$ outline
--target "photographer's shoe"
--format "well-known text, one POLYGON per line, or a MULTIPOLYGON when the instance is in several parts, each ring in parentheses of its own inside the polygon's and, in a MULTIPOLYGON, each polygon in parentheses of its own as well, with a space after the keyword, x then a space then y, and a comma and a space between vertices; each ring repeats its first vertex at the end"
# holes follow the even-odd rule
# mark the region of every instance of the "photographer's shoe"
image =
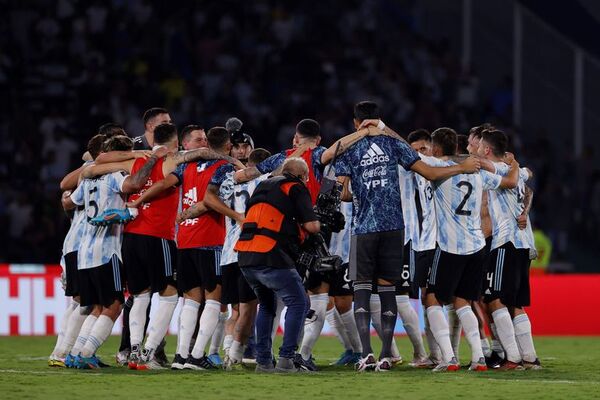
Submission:
POLYGON ((363 372, 369 370, 373 370, 376 368, 377 362, 373 354, 371 353, 366 356, 367 357, 362 358, 356 363, 355 368, 358 372, 363 372))
POLYGON ((280 357, 274 369, 274 372, 281 373, 295 373, 299 372, 299 370, 296 366, 293 359, 292 358, 288 358, 280 357))

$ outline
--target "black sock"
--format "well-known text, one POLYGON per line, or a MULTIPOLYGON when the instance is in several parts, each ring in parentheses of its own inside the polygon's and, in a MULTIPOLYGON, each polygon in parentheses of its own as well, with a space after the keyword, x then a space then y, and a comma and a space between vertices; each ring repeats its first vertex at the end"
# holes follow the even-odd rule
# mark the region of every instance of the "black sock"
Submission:
POLYGON ((133 304, 133 296, 130 295, 127 300, 124 304, 123 309, 123 322, 121 340, 119 351, 130 350, 131 348, 130 340, 129 319, 129 315, 131 308, 133 304))
POLYGON ((365 357, 372 352, 370 337, 370 299, 372 292, 372 284, 369 282, 354 282, 354 313, 358 331, 363 350, 361 355, 365 357))
POLYGON ((381 305, 381 322, 382 348, 380 358, 391 357, 391 348, 397 317, 397 308, 395 286, 393 285, 378 285, 378 289, 381 305))

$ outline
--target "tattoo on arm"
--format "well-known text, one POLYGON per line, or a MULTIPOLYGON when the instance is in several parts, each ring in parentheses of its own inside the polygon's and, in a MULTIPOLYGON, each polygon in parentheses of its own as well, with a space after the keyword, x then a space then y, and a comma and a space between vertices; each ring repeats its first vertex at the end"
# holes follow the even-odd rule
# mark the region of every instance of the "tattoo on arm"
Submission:
POLYGON ((524 209, 522 214, 528 214, 530 211, 532 203, 533 195, 533 190, 529 186, 525 185, 525 191, 524 198, 523 203, 524 201, 524 209))
POLYGON ((139 171, 134 174, 131 178, 131 182, 130 183, 133 187, 138 188, 142 188, 146 182, 154 166, 158 160, 157 156, 152 156, 146 161, 139 171))

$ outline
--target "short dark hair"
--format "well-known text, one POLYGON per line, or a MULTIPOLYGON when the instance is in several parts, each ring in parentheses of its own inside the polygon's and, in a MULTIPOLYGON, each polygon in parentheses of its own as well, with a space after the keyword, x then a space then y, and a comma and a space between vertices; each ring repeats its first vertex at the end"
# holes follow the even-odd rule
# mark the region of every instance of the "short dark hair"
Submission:
POLYGON ((491 148, 494 155, 498 157, 502 157, 506 153, 508 146, 508 140, 507 135, 503 132, 496 129, 492 129, 483 131, 482 136, 482 140, 489 144, 491 148))
POLYGON ((104 141, 103 146, 103 152, 118 151, 129 151, 133 149, 133 143, 132 139, 127 136, 121 135, 117 135, 104 141))
POLYGON ((362 121, 368 119, 380 119, 380 113, 378 105, 374 102, 370 101, 363 101, 358 103, 354 107, 354 118, 359 121, 362 121))
POLYGON ((193 124, 191 124, 186 126, 182 129, 180 137, 180 141, 182 142, 188 138, 192 131, 196 130, 200 130, 204 129, 201 126, 193 124))
POLYGON ((252 150, 250 154, 249 153, 248 161, 251 162, 256 165, 271 156, 271 153, 267 150, 263 148, 255 148, 257 149, 252 150))
POLYGON ((411 144, 418 141, 423 140, 430 142, 431 142, 431 134, 425 129, 417 129, 417 130, 410 132, 407 140, 409 144, 411 144))
POLYGON ((468 154, 469 152, 467 148, 468 144, 468 135, 458 134, 457 137, 457 154, 468 154))
POLYGON ((98 134, 104 135, 107 139, 112 137, 116 135, 126 135, 126 134, 122 126, 118 124, 114 123, 105 123, 98 128, 98 134))
POLYGON ((475 126, 470 129, 469 134, 477 138, 481 139, 482 136, 482 132, 486 130, 494 129, 493 125, 489 123, 485 123, 478 126, 475 126))
POLYGON ((315 120, 311 119, 303 119, 297 124, 296 128, 296 132, 300 133, 304 137, 316 138, 316 137, 320 136, 320 127, 319 123, 315 120))
POLYGON ((177 127, 173 124, 167 123, 157 125, 154 131, 154 142, 159 145, 162 145, 167 143, 174 139, 177 135, 177 127))
POLYGON ((87 150, 90 154, 94 160, 95 160, 102 150, 103 146, 103 144, 106 140, 107 139, 106 135, 102 134, 96 134, 88 141, 87 146, 87 150))
POLYGON ((444 156, 455 155, 457 147, 457 134, 452 128, 443 127, 435 130, 432 134, 432 140, 433 144, 439 146, 442 150, 444 156))
POLYGON ((144 112, 143 117, 144 125, 148 124, 150 120, 158 115, 163 114, 168 114, 168 111, 164 108, 156 107, 154 107, 149 109, 144 112))
POLYGON ((221 149, 230 139, 230 135, 228 131, 223 127, 211 127, 207 133, 207 140, 210 147, 214 149, 221 149))

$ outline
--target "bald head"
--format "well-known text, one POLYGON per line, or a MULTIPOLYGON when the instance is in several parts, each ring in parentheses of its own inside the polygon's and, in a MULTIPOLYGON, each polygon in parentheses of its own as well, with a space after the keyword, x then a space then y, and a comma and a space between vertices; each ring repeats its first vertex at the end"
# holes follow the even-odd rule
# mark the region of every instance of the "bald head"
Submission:
POLYGON ((299 178, 303 181, 306 182, 308 178, 308 171, 309 173, 308 166, 303 158, 296 157, 292 157, 287 159, 286 159, 283 165, 282 170, 282 174, 292 175, 299 178))

